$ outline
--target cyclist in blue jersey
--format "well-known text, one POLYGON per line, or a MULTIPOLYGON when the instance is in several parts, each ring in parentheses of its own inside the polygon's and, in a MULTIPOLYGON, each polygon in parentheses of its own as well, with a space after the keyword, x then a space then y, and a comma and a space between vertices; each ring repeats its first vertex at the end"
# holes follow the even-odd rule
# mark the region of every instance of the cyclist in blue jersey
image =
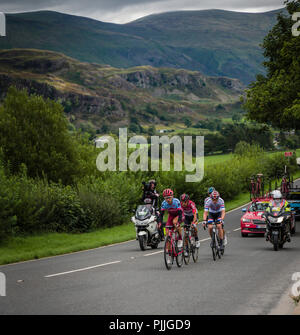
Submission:
POLYGON ((206 223, 206 219, 207 220, 208 228, 210 236, 212 237, 212 224, 215 220, 216 221, 216 225, 218 230, 218 232, 220 239, 220 245, 222 250, 224 247, 223 243, 224 237, 224 233, 223 226, 224 228, 225 209, 225 205, 224 201, 220 196, 219 192, 216 191, 216 190, 211 193, 210 197, 211 198, 206 201, 204 209, 203 220, 205 223, 203 221, 203 227, 206 223))
POLYGON ((162 202, 159 221, 162 223, 163 219, 163 216, 166 211, 168 212, 168 217, 166 225, 167 235, 168 233, 168 229, 172 228, 173 226, 178 232, 179 238, 178 242, 178 246, 180 249, 183 245, 182 239, 182 235, 180 223, 184 220, 184 214, 179 200, 173 196, 173 192, 171 189, 167 189, 163 191, 163 193, 164 201, 162 202))

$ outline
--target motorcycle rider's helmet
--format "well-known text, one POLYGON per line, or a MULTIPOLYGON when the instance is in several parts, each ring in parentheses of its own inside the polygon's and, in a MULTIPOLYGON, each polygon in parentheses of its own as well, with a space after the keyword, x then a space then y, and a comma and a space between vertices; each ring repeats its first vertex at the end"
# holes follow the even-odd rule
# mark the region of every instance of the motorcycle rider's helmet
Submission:
POLYGON ((209 187, 208 190, 208 194, 210 195, 214 190, 215 192, 215 188, 213 187, 209 187))
POLYGON ((214 190, 211 194, 210 197, 212 200, 219 199, 220 195, 218 191, 214 190))
POLYGON ((167 197, 175 195, 174 194, 174 192, 170 189, 165 189, 163 192, 163 197, 167 197))
POLYGON ((153 179, 151 179, 151 181, 150 179, 148 183, 150 184, 154 184, 155 187, 156 185, 156 181, 153 179))
POLYGON ((189 195, 187 194, 182 194, 180 197, 180 201, 183 202, 185 202, 189 200, 189 195))
POLYGON ((273 198, 274 200, 281 199, 282 199, 282 195, 280 191, 279 190, 275 190, 274 192, 273 190, 273 198))

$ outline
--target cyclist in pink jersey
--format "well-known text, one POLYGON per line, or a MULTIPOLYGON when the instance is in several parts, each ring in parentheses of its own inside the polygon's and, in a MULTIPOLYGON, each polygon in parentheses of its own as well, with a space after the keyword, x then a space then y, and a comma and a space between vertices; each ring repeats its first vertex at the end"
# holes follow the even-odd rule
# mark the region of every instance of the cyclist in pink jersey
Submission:
POLYGON ((184 214, 184 224, 189 226, 190 225, 194 226, 193 227, 194 235, 196 243, 196 248, 200 247, 200 243, 198 237, 198 231, 196 226, 197 222, 197 210, 196 206, 194 202, 190 200, 189 195, 185 194, 182 194, 180 198, 181 202, 181 206, 183 210, 184 214))

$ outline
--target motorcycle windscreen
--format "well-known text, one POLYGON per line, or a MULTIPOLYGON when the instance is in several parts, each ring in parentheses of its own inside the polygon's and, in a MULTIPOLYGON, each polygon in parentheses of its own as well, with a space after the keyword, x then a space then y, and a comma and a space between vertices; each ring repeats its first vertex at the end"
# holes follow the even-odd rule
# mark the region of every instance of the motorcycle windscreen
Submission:
POLYGON ((138 206, 138 207, 136 211, 136 217, 137 219, 142 221, 143 220, 147 219, 151 217, 151 207, 145 205, 142 205, 138 206))

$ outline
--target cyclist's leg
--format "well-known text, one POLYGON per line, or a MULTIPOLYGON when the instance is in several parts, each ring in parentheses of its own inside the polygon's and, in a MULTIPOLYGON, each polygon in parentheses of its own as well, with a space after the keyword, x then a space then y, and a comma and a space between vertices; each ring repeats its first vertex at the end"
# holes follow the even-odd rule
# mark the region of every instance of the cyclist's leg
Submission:
MULTIPOLYGON (((218 223, 217 226, 218 231, 218 235, 220 239, 220 243, 221 247, 223 247, 224 235, 224 228, 223 223, 218 223)), ((221 211, 218 215, 218 217, 217 221, 221 219, 221 211)))
POLYGON ((213 225, 212 225, 213 223, 217 218, 216 214, 218 213, 213 213, 209 212, 208 217, 207 224, 208 222, 208 230, 211 237, 212 237, 212 233, 213 225))
POLYGON ((175 216, 177 217, 173 217, 172 222, 175 230, 176 229, 178 233, 178 248, 182 248, 183 244, 182 236, 182 232, 181 227, 179 221, 179 216, 175 216))
POLYGON ((218 224, 216 225, 218 230, 218 235, 221 241, 222 240, 224 239, 224 233, 223 226, 222 224, 218 224))
POLYGON ((177 217, 173 217, 173 222, 172 220, 174 228, 176 228, 177 232, 178 232, 179 240, 182 240, 182 234, 181 227, 179 221, 179 216, 175 216, 177 217))
MULTIPOLYGON (((170 231, 173 227, 173 221, 171 216, 169 214, 168 217, 165 227, 166 227, 166 236, 169 236, 170 231)), ((171 242, 167 243, 170 245, 167 246, 169 253, 172 249, 172 247, 171 242)))

